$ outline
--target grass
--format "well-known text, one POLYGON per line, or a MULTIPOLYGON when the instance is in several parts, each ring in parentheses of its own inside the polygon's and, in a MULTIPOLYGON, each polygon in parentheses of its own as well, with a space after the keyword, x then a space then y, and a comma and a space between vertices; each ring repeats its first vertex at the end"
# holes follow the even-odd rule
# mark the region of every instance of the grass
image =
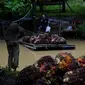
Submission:
POLYGON ((9 71, 8 67, 0 67, 0 69, 2 69, 5 73, 7 75, 16 77, 18 75, 19 71, 9 71))

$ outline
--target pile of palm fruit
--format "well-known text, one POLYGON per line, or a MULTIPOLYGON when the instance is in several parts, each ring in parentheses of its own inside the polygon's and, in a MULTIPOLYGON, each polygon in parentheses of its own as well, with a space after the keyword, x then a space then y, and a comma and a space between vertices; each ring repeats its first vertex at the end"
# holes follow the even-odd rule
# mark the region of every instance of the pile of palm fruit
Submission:
POLYGON ((34 63, 34 64, 27 67, 20 71, 17 77, 17 85, 85 85, 85 56, 81 57, 78 57, 77 59, 73 57, 74 56, 70 53, 64 52, 65 53, 60 53, 55 56, 55 58, 52 58, 54 57, 48 55, 46 56, 41 57, 41 58, 34 63))
POLYGON ((24 36, 22 39, 23 43, 24 42, 36 44, 66 44, 66 39, 64 37, 60 37, 56 34, 42 33, 41 34, 29 36, 24 36))

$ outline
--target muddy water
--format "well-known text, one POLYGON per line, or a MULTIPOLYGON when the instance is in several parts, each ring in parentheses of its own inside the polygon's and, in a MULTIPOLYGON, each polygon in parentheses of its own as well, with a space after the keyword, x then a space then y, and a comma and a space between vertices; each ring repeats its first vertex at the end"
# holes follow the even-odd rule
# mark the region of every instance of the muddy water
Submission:
MULTIPOLYGON (((26 48, 21 45, 20 46, 20 51, 19 62, 19 66, 17 70, 20 70, 29 65, 34 63, 34 62, 40 58, 45 55, 50 55, 54 58, 55 57, 57 53, 62 52, 68 52, 73 53, 71 54, 75 57, 78 57, 82 55, 85 55, 85 40, 67 40, 67 43, 70 44, 76 45, 76 49, 74 50, 59 50, 45 51, 32 51, 26 48)), ((0 66, 7 66, 8 55, 7 51, 6 44, 4 41, 0 41, 0 66)))

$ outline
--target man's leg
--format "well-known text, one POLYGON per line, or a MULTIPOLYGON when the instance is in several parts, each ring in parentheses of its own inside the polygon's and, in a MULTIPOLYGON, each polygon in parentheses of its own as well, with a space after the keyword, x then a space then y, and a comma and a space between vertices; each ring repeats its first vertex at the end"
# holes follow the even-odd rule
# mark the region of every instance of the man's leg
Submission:
POLYGON ((18 67, 19 61, 19 44, 15 44, 13 47, 13 57, 12 61, 13 65, 12 67, 15 71, 17 67, 18 67))
POLYGON ((7 45, 8 55, 8 66, 9 70, 11 70, 12 64, 13 52, 13 47, 11 46, 10 45, 7 41, 7 45))

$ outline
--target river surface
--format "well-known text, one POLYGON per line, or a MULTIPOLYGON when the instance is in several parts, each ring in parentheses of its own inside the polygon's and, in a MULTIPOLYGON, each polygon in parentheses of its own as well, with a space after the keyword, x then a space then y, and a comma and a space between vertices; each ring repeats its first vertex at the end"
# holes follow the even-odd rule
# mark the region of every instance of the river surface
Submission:
MULTIPOLYGON (((20 70, 27 66, 32 64, 40 58, 45 55, 51 55, 54 59, 57 53, 58 54, 60 52, 68 52, 72 53, 72 55, 76 58, 80 56, 85 55, 85 40, 78 40, 70 39, 66 41, 68 42, 67 43, 72 45, 76 45, 76 49, 72 50, 58 50, 44 51, 33 51, 24 47, 21 45, 20 46, 20 51, 19 62, 19 66, 17 70, 20 70)), ((7 44, 3 41, 0 41, 0 66, 4 67, 7 66, 8 56, 6 45, 7 44)))

